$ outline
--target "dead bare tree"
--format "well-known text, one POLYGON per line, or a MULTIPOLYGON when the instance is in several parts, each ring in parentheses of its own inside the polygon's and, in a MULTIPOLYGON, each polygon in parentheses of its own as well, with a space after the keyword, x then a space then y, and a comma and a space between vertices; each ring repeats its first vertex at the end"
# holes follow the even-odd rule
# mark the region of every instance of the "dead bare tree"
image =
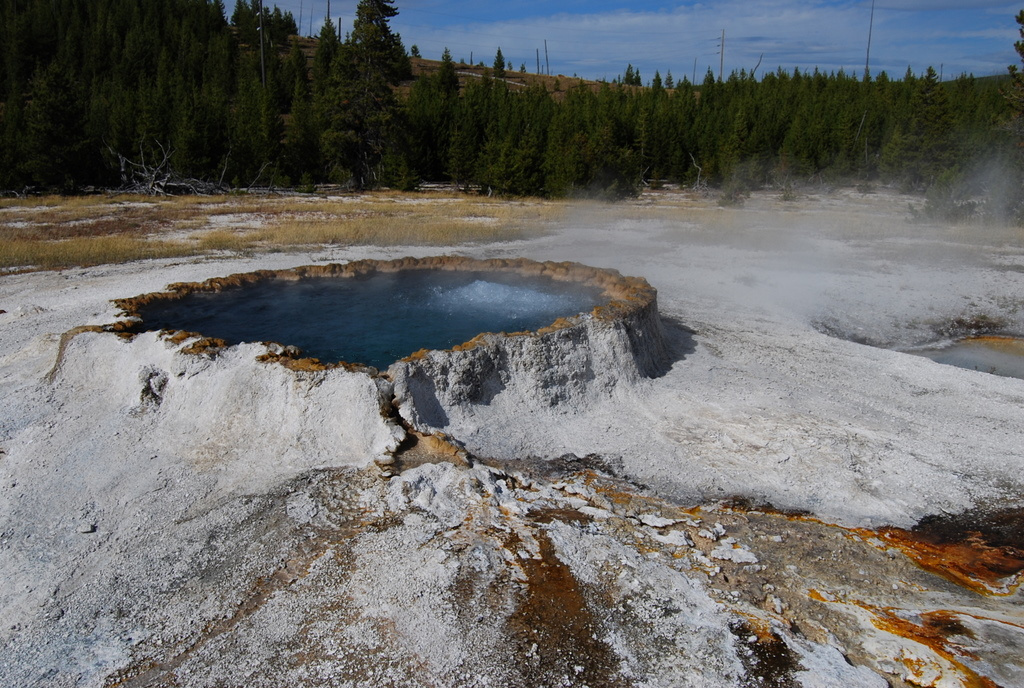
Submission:
MULTIPOLYGON (((253 188, 259 182, 270 163, 266 161, 260 168, 256 176, 248 186, 246 190, 247 192, 251 192, 253 188)), ((271 178, 271 189, 273 186, 273 178, 271 178)))
POLYGON ((227 191, 222 180, 216 183, 180 175, 172 168, 171 161, 174 151, 159 142, 155 142, 160 151, 161 159, 157 162, 147 161, 145 151, 140 147, 139 160, 133 160, 108 146, 109 152, 119 160, 121 183, 118 192, 146 195, 203 195, 223 193, 227 191))
POLYGON ((750 73, 752 79, 756 79, 756 72, 763 60, 764 53, 761 54, 757 63, 751 71, 750 73))
POLYGON ((697 178, 693 186, 693 190, 706 195, 708 190, 707 181, 702 179, 702 167, 697 162, 692 152, 689 153, 693 166, 698 170, 697 178))

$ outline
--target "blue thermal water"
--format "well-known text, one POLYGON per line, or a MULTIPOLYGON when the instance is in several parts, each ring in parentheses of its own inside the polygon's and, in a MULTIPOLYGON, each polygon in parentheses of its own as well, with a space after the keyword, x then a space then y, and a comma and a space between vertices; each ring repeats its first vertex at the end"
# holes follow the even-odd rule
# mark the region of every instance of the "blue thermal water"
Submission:
POLYGON ((600 302, 600 290, 581 285, 495 273, 413 270, 394 273, 378 273, 362 278, 309 278, 296 281, 272 280, 218 292, 195 292, 179 300, 156 302, 140 310, 146 330, 170 329, 197 332, 233 343, 271 341, 299 347, 304 354, 328 362, 346 361, 382 368, 420 349, 446 349, 469 340, 480 333, 534 330, 551 324, 555 319, 589 311, 600 302))

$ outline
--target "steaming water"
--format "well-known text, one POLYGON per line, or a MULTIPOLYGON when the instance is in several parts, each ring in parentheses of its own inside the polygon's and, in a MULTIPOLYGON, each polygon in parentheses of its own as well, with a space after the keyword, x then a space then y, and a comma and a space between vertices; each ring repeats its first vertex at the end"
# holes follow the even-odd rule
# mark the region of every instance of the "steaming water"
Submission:
POLYGON ((364 278, 313 278, 296 281, 274 280, 214 293, 193 293, 180 300, 154 303, 140 313, 148 330, 170 329, 192 331, 233 343, 272 341, 301 348, 305 354, 327 362, 347 361, 382 368, 420 349, 446 349, 469 340, 480 333, 534 330, 551 324, 555 319, 589 311, 600 302, 600 290, 581 285, 495 273, 414 270, 388 274, 380 273, 364 278))
POLYGON ((939 363, 980 371, 1002 376, 1024 379, 1024 340, 1011 337, 998 337, 990 336, 964 339, 946 346, 908 352, 927 357, 939 363))

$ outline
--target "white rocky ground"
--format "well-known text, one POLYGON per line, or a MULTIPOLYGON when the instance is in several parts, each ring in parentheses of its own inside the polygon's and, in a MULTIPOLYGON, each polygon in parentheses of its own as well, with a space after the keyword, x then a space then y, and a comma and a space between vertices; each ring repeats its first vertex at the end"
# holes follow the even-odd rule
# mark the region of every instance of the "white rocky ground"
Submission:
POLYGON ((21 686, 904 686, 1024 686, 1024 607, 1013 576, 971 589, 920 568, 876 528, 913 525, 928 514, 1019 514, 1024 504, 1024 381, 958 369, 848 338, 899 348, 926 342, 960 322, 985 318, 1024 334, 1024 237, 1018 229, 962 228, 907 223, 905 197, 849 193, 812 196, 787 205, 762 195, 738 209, 700 208, 653 195, 623 206, 581 205, 563 226, 529 241, 458 247, 460 255, 576 261, 644 277, 657 288, 673 362, 661 377, 607 386, 549 406, 530 404, 512 386, 484 403, 449 407, 439 428, 469 452, 470 459, 419 446, 401 455, 388 480, 373 462, 395 448, 403 432, 377 410, 390 391, 359 372, 294 370, 254 361, 265 348, 249 344, 212 356, 186 354, 152 334, 128 342, 108 333, 61 337, 74 327, 117 320, 111 300, 241 271, 333 261, 432 254, 424 248, 340 249, 233 259, 162 261, 0 277, 0 451, 0 685, 21 686), (792 519, 768 506, 815 516, 792 519))

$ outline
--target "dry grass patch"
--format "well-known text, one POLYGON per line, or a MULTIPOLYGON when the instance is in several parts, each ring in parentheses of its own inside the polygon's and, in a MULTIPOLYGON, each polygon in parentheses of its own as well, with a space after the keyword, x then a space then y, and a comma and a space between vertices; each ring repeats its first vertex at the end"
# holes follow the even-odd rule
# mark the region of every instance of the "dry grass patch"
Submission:
POLYGON ((262 210, 265 226, 245 234, 262 245, 290 246, 315 244, 446 245, 487 241, 504 241, 524 238, 542 233, 548 225, 564 217, 565 205, 557 202, 507 202, 481 198, 473 199, 458 196, 426 197, 392 194, 303 201, 292 198, 262 210))
POLYGON ((173 226, 177 222, 196 217, 195 210, 162 201, 139 200, 135 197, 91 197, 67 199, 67 203, 57 204, 50 198, 37 199, 33 206, 23 202, 19 205, 8 206, 9 212, 0 214, 0 237, 11 239, 29 239, 50 240, 76 237, 125 234, 136 235, 154 232, 173 226))
POLYGON ((9 199, 0 199, 0 209, 7 211, 4 215, 17 216, 44 222, 71 221, 95 218, 111 212, 118 207, 156 204, 151 198, 122 195, 114 196, 92 196, 70 197, 51 196, 9 199))
POLYGON ((378 214, 321 219, 298 219, 281 221, 246 234, 261 243, 280 246, 318 244, 409 245, 447 245, 487 241, 505 241, 524 238, 539 233, 539 229, 511 223, 486 223, 474 222, 466 218, 439 218, 435 216, 378 214))
POLYGON ((170 197, 126 196, 54 197, 0 200, 0 267, 45 269, 152 258, 194 255, 217 251, 252 252, 307 245, 425 245, 434 246, 519 239, 541 234, 554 222, 563 219, 567 205, 562 202, 501 200, 455 194, 403 194, 388 192, 347 196, 204 196, 170 197), (217 216, 237 216, 250 227, 217 229, 217 216), (162 239, 173 232, 174 240, 162 239))
POLYGON ((317 197, 288 197, 259 206, 259 212, 272 215, 291 214, 317 214, 343 216, 355 214, 370 215, 404 216, 417 214, 452 218, 476 216, 503 219, 537 219, 554 218, 561 214, 565 203, 540 201, 531 202, 495 200, 482 197, 448 196, 383 195, 375 194, 331 198, 317 197))
POLYGON ((127 196, 58 196, 52 195, 48 196, 17 198, 0 198, 0 209, 21 210, 54 209, 71 210, 109 204, 115 201, 133 197, 127 196))
POLYGON ((78 237, 57 241, 21 240, 0 240, 0 268, 20 268, 53 269, 124 262, 128 261, 188 255, 186 247, 177 243, 150 241, 136 237, 123 235, 92 237, 78 237))
POLYGON ((195 252, 200 254, 213 251, 249 252, 256 247, 256 240, 251 233, 244 233, 227 229, 206 232, 199 236, 195 246, 195 252))

